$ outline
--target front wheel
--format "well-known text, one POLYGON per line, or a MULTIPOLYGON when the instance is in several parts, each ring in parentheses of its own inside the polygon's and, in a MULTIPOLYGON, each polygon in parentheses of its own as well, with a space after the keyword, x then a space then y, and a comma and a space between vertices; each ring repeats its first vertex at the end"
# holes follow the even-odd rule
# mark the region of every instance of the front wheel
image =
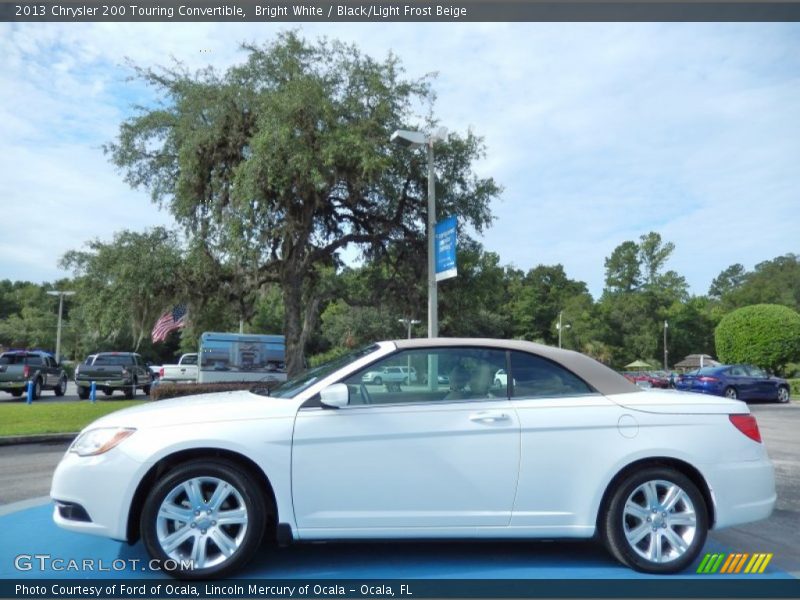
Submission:
POLYGON ((156 484, 145 501, 140 524, 143 541, 148 552, 153 558, 161 561, 162 567, 172 576, 184 579, 216 578, 225 576, 242 567, 253 555, 260 545, 265 529, 267 509, 259 487, 250 474, 236 465, 223 460, 203 459, 188 462, 166 473, 156 484))
POLYGON ((625 478, 615 489, 601 523, 604 540, 611 553, 621 562, 638 571, 656 574, 674 573, 683 570, 693 562, 704 545, 708 529, 708 519, 705 501, 697 487, 690 479, 679 472, 669 468, 646 468, 625 478))
POLYGON ((777 399, 779 403, 788 403, 790 399, 790 393, 788 388, 784 386, 780 386, 778 390, 778 395, 777 399))
POLYGON ((727 398, 736 400, 737 398, 738 400, 738 394, 736 389, 732 387, 729 387, 725 389, 724 394, 727 398))
POLYGON ((32 395, 32 400, 38 400, 41 396, 42 388, 42 384, 41 380, 37 378, 34 382, 33 386, 32 395))
POLYGON ((80 399, 85 400, 89 398, 90 394, 90 388, 81 386, 78 386, 78 395, 80 399))
POLYGON ((380 385, 383 383, 381 377, 376 377, 373 381, 374 384, 379 386, 380 385))

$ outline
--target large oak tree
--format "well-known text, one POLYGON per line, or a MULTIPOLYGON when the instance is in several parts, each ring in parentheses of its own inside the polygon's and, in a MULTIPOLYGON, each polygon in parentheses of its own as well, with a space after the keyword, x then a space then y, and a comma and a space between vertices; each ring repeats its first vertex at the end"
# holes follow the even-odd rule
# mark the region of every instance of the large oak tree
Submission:
MULTIPOLYGON (((362 54, 355 46, 324 40, 309 42, 289 31, 265 46, 246 46, 247 60, 219 74, 211 68, 192 74, 180 65, 172 68, 136 68, 137 77, 153 87, 159 101, 152 106, 140 107, 121 126, 118 138, 106 148, 131 185, 148 189, 154 201, 166 206, 217 268, 224 289, 245 309, 253 291, 270 282, 279 284, 283 297, 288 369, 291 375, 302 369, 304 345, 316 322, 326 286, 320 284, 325 272, 339 264, 340 251, 355 244, 369 257, 379 256, 390 243, 418 247, 425 230, 427 165, 424 153, 389 145, 390 134, 397 129, 420 129, 430 132, 438 125, 431 112, 434 98, 430 78, 407 80, 395 56, 379 61, 362 54)), ((490 222, 489 203, 500 191, 493 180, 476 177, 471 164, 484 153, 481 140, 470 133, 461 136, 452 134, 436 146, 437 216, 456 215, 479 231, 490 222)))

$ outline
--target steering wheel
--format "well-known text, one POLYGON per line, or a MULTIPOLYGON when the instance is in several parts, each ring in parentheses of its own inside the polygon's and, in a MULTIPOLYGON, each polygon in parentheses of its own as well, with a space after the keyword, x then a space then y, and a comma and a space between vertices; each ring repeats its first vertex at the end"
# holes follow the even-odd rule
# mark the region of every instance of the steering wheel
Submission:
POLYGON ((364 404, 371 404, 371 397, 369 393, 365 384, 361 382, 360 387, 360 391, 364 404))

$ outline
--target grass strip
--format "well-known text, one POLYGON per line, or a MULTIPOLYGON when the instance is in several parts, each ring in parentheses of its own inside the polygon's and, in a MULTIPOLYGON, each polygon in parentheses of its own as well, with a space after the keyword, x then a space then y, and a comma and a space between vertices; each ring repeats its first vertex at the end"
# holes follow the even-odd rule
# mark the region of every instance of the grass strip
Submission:
POLYGON ((112 400, 93 403, 86 401, 79 402, 35 403, 29 405, 25 403, 0 403, 0 436, 30 435, 52 433, 66 433, 79 431, 88 424, 100 417, 118 410, 143 403, 143 401, 118 401, 112 400))

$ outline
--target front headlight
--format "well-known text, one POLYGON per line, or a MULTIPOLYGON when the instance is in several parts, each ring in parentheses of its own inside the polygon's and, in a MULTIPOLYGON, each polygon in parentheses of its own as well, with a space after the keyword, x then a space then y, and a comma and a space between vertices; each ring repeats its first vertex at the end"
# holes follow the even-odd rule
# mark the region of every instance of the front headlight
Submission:
POLYGON ((135 432, 135 428, 126 428, 117 427, 113 428, 100 428, 87 431, 80 435, 73 443, 68 451, 76 453, 81 457, 100 455, 110 450, 115 447, 135 432))

